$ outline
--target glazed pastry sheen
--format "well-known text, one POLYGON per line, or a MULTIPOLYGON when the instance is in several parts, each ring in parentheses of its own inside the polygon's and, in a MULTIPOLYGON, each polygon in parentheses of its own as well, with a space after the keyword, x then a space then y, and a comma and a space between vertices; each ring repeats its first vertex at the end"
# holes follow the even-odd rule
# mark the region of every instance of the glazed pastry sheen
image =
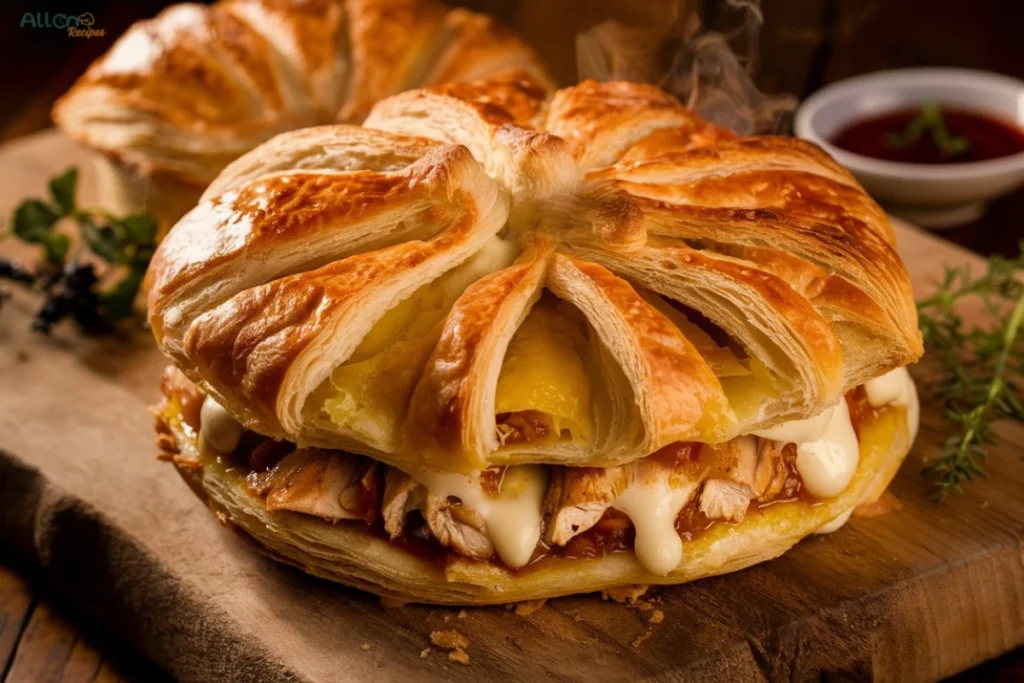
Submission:
POLYGON ((170 6, 153 19, 136 22, 54 107, 53 118, 62 130, 115 163, 143 176, 203 188, 232 160, 280 132, 341 119, 358 123, 377 100, 403 90, 451 81, 520 73, 546 85, 549 77, 530 48, 490 18, 460 9, 450 10, 436 0, 222 0, 210 6, 188 3, 170 6))
POLYGON ((376 103, 361 126, 333 125, 282 134, 229 165, 158 249, 150 275, 149 316, 157 341, 177 365, 248 429, 299 444, 361 453, 405 470, 471 471, 497 464, 540 462, 605 467, 631 462, 678 440, 717 443, 788 421, 817 415, 857 385, 918 359, 921 347, 911 289, 886 216, 843 169, 811 143, 780 137, 735 138, 729 132, 698 120, 674 99, 651 85, 587 82, 549 95, 531 80, 508 78, 407 91, 376 103))

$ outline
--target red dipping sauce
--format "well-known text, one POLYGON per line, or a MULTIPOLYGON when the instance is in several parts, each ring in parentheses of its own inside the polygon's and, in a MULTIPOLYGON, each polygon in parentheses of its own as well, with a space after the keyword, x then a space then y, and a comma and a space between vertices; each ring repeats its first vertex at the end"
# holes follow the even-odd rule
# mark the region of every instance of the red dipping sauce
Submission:
POLYGON ((1019 127, 985 115, 957 109, 941 108, 941 119, 950 137, 965 138, 969 142, 965 150, 951 152, 936 143, 930 131, 925 131, 914 140, 895 144, 893 138, 902 135, 921 113, 921 108, 899 110, 861 120, 840 131, 830 142, 843 150, 873 158, 888 161, 923 164, 944 164, 977 162, 1009 156, 1024 151, 1024 131, 1019 127))

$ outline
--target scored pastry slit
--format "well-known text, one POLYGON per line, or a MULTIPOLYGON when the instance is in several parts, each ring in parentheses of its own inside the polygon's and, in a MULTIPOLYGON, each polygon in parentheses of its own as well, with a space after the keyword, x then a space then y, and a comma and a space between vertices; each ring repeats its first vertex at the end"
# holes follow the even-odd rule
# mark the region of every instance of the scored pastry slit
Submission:
POLYGON ((697 311, 742 345, 749 360, 749 376, 723 376, 719 382, 739 423, 764 423, 794 414, 810 402, 838 396, 841 386, 841 350, 825 319, 784 279, 762 269, 752 262, 707 250, 696 249, 678 240, 653 236, 645 249, 630 260, 594 254, 614 271, 632 282, 697 311), (745 300, 757 305, 744 306, 745 300))
POLYGON ((718 379, 733 411, 742 420, 748 410, 756 409, 761 399, 775 393, 775 381, 769 368, 757 356, 752 354, 739 340, 699 311, 669 297, 637 286, 638 292, 670 320, 698 350, 718 379))
POLYGON ((511 340, 505 355, 495 394, 496 432, 500 446, 537 445, 564 442, 580 445, 589 442, 593 435, 594 425, 591 401, 591 382, 584 364, 584 356, 589 336, 586 322, 581 313, 569 304, 561 301, 549 292, 545 292, 527 315, 511 340))
POLYGON ((406 416, 412 392, 438 339, 443 321, 463 291, 480 277, 510 265, 516 256, 517 246, 493 236, 473 255, 400 301, 395 302, 370 330, 347 360, 333 371, 330 376, 311 396, 306 409, 317 413, 322 429, 348 431, 381 446, 397 443, 400 428, 406 416))
POLYGON ((757 264, 759 269, 785 280, 789 286, 807 299, 815 309, 830 325, 843 352, 845 369, 845 386, 857 386, 877 375, 877 368, 873 364, 879 358, 894 357, 900 353, 900 348, 884 330, 892 320, 888 312, 874 299, 848 278, 825 267, 772 246, 764 245, 730 244, 706 238, 684 238, 683 242, 691 248, 757 264))

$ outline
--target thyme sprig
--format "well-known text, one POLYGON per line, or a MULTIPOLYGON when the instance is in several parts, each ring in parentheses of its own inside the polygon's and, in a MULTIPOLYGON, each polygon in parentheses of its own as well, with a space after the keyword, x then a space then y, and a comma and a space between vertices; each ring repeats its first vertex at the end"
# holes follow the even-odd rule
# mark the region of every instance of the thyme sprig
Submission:
POLYGON ((76 200, 78 173, 74 167, 49 180, 49 197, 27 199, 18 205, 12 215, 10 231, 0 233, 0 240, 12 237, 42 248, 41 259, 32 268, 10 259, 0 259, 0 281, 6 280, 42 293, 45 301, 33 319, 33 329, 46 333, 60 320, 70 317, 87 335, 112 331, 117 322, 130 316, 148 264, 154 252, 157 226, 151 217, 143 213, 134 213, 120 218, 100 209, 79 206, 76 200), (57 226, 64 221, 77 225, 79 239, 75 241, 57 226), (107 265, 102 274, 96 274, 96 260, 107 265), (85 259, 87 250, 95 258, 85 259))
POLYGON ((933 295, 918 302, 919 323, 926 347, 940 359, 942 374, 938 387, 946 419, 958 426, 957 433, 947 439, 940 455, 925 465, 923 473, 934 481, 936 488, 933 498, 940 500, 950 493, 962 494, 965 483, 985 474, 988 447, 999 443, 992 424, 999 419, 1013 419, 1024 422, 1024 406, 1018 381, 1024 374, 1024 273, 1024 245, 1022 241, 1020 254, 1015 260, 996 256, 990 259, 985 273, 974 279, 969 268, 947 267, 942 284, 933 295), (961 300, 977 297, 997 322, 993 327, 967 326, 956 309, 961 300))

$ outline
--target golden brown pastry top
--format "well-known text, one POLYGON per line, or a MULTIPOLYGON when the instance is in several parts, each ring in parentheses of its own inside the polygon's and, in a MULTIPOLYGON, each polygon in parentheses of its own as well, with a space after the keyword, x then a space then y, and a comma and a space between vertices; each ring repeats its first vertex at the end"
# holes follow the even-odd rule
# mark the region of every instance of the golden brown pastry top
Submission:
POLYGON ((699 120, 671 97, 650 85, 587 82, 547 97, 528 82, 506 80, 401 93, 377 104, 362 127, 335 125, 283 134, 230 165, 211 186, 202 203, 173 229, 153 260, 149 308, 156 340, 177 365, 251 429, 277 438, 363 453, 405 469, 470 470, 492 464, 539 462, 605 466, 632 461, 675 441, 718 442, 784 421, 816 415, 852 387, 917 359, 922 351, 910 284, 886 217, 843 169, 810 143, 783 137, 736 138, 699 120), (575 353, 588 378, 594 427, 580 438, 524 443, 505 442, 496 431, 496 389, 512 339, 535 309, 564 312, 575 353), (342 422, 328 420, 340 373, 389 392, 344 405, 342 422), (402 306, 427 306, 452 279, 463 280, 454 299, 414 336, 417 318, 402 306), (376 338, 394 315, 386 344, 376 338))
POLYGON ((376 101, 402 90, 446 82, 496 76, 523 70, 542 85, 550 80, 531 48, 490 19, 461 9, 450 10, 436 0, 222 0, 214 5, 174 4, 154 18, 137 22, 94 64, 55 106, 52 114, 57 125, 74 138, 145 175, 162 174, 203 188, 232 160, 280 132, 338 120, 359 123, 376 101))

